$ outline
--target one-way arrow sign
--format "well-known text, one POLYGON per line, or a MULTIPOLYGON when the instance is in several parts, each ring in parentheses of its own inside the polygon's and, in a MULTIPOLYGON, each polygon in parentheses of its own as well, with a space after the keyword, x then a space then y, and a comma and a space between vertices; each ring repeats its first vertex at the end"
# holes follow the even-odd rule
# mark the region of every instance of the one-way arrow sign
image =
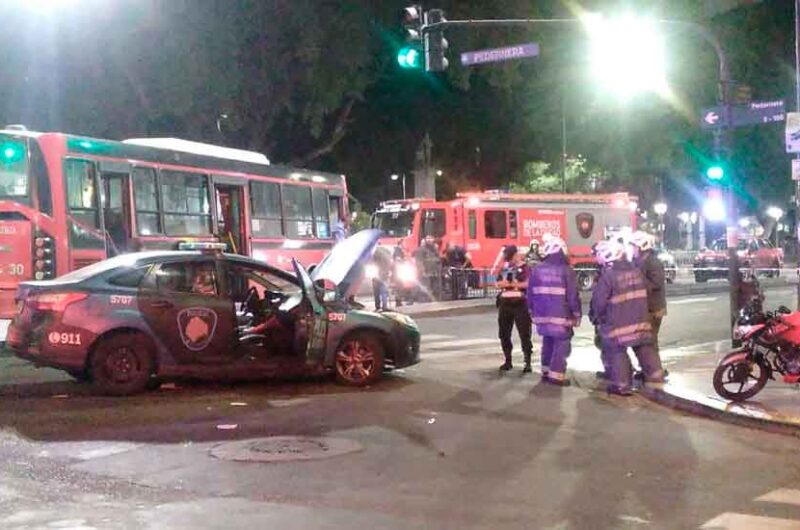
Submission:
POLYGON ((719 121, 720 117, 716 112, 711 111, 707 113, 706 113, 703 119, 706 124, 710 125, 714 125, 719 121))

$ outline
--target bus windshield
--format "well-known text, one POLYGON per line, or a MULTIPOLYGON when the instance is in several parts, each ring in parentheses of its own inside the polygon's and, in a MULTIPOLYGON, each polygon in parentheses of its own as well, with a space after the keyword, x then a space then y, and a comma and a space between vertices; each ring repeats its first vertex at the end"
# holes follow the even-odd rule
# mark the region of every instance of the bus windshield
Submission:
POLYGON ((411 235, 413 226, 413 213, 410 211, 378 211, 373 216, 372 223, 372 227, 383 231, 387 237, 407 237, 411 235))
POLYGON ((28 194, 28 160, 25 140, 3 135, 0 138, 0 198, 9 197, 26 197, 28 194))

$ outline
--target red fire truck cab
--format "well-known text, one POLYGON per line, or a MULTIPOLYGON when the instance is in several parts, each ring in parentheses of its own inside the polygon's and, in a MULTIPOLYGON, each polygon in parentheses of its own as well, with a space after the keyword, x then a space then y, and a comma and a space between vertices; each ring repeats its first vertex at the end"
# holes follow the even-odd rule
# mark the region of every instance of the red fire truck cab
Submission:
POLYGON ((636 229, 637 198, 625 193, 603 194, 516 194, 500 192, 471 192, 458 194, 456 199, 448 201, 437 201, 430 199, 413 199, 384 201, 373 215, 372 226, 385 231, 380 244, 392 249, 399 244, 407 254, 413 252, 427 235, 434 236, 442 249, 450 242, 465 248, 470 255, 473 267, 487 270, 494 266, 503 247, 512 244, 517 245, 524 253, 533 239, 541 243, 543 234, 550 233, 561 237, 567 242, 570 260, 577 270, 581 287, 589 290, 596 280, 596 267, 590 250, 594 243, 619 232, 636 229))

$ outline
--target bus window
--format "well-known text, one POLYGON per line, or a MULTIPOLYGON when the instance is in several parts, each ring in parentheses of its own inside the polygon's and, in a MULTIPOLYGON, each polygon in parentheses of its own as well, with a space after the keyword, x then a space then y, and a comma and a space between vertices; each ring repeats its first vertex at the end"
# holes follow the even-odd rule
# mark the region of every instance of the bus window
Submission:
POLYGON ((30 145, 31 149, 30 152, 31 174, 35 180, 36 184, 38 199, 39 211, 48 215, 53 215, 52 200, 52 196, 49 172, 42 152, 36 140, 31 140, 30 145))
POLYGON ((29 199, 28 164, 26 145, 24 139, 12 138, 2 135, 0 139, 0 197, 25 202, 29 199))
POLYGON ((420 237, 422 239, 427 236, 432 236, 436 238, 440 238, 444 236, 446 232, 446 218, 445 209, 426 209, 422 211, 422 218, 423 222, 420 237))
POLYGON ((157 194, 158 190, 155 169, 144 167, 134 167, 132 173, 134 192, 134 198, 136 213, 136 218, 138 233, 143 236, 161 234, 162 230, 158 204, 158 199, 157 194))
POLYGON ((477 239, 477 218, 475 210, 469 210, 468 215, 468 237, 471 239, 477 239))
POLYGON ((310 238, 314 237, 313 224, 313 215, 311 195, 311 188, 306 186, 290 185, 283 185, 283 204, 286 221, 287 237, 296 238, 310 238))
POLYGON ((187 235, 202 235, 211 234, 211 222, 208 179, 206 175, 168 170, 163 170, 161 185, 166 235, 182 236, 187 235))
POLYGON ((491 239, 505 239, 507 235, 506 215, 505 211, 485 211, 484 215, 485 237, 491 239))
POLYGON ((518 234, 517 227, 517 212, 512 210, 513 211, 509 211, 509 237, 512 239, 516 239, 518 234))
POLYGON ((67 159, 65 163, 65 170, 66 174, 69 212, 74 219, 86 227, 96 229, 100 227, 98 214, 97 195, 94 164, 86 160, 72 159, 67 159))
POLYGON ((329 213, 330 225, 335 226, 341 218, 341 198, 332 196, 329 195, 329 213))
POLYGON ((326 239, 331 237, 330 226, 330 220, 328 208, 328 191, 322 188, 312 188, 312 198, 313 212, 315 223, 315 229, 317 237, 326 239))
POLYGON ((254 235, 262 237, 279 237, 283 235, 280 187, 278 183, 252 181, 251 184, 251 205, 252 215, 251 228, 254 235))

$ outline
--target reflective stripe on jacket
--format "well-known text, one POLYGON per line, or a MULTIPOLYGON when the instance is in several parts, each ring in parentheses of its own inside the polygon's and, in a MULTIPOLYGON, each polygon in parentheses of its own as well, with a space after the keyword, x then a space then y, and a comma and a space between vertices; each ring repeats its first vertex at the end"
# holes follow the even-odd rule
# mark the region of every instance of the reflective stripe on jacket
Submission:
POLYGON ((648 308, 647 290, 642 272, 632 263, 622 260, 615 263, 601 274, 592 295, 592 315, 599 327, 603 339, 623 347, 651 343, 653 338, 648 308))
POLYGON ((575 272, 569 265, 563 253, 548 255, 541 263, 531 270, 528 288, 528 302, 529 310, 539 335, 560 338, 566 338, 571 337, 573 333, 572 329, 580 321, 582 313, 575 272))

